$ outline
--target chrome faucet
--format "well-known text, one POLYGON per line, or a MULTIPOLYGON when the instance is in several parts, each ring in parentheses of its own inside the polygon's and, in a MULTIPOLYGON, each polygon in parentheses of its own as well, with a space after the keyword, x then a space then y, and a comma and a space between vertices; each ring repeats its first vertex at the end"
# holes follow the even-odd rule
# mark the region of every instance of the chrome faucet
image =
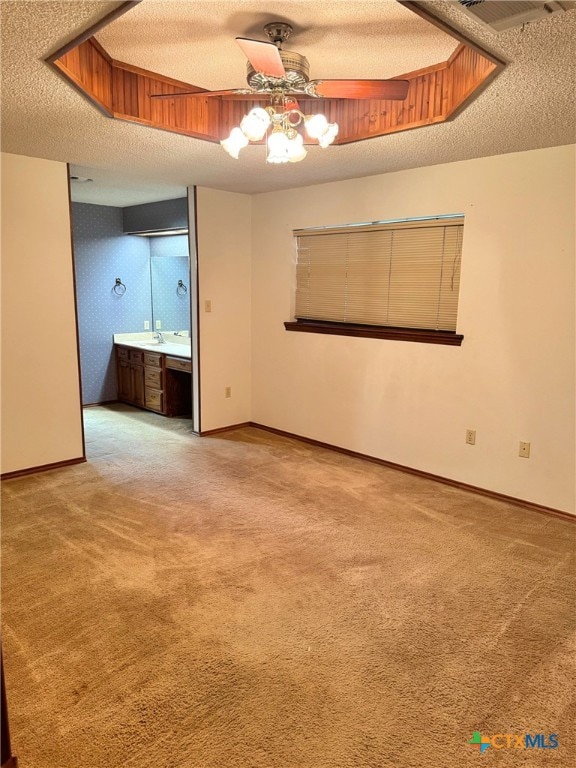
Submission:
POLYGON ((161 332, 157 332, 154 337, 155 338, 158 340, 158 344, 162 344, 166 343, 162 333, 161 332))

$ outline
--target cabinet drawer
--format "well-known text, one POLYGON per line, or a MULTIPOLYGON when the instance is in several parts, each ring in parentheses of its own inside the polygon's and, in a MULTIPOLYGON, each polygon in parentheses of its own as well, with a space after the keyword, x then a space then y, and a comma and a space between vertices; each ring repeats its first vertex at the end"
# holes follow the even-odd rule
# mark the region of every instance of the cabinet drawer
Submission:
POLYGON ((138 364, 142 364, 143 360, 143 355, 142 351, 135 350, 131 349, 130 351, 129 349, 129 356, 130 362, 138 364))
POLYGON ((144 353, 144 363, 146 366, 153 367, 161 368, 162 358, 161 354, 152 353, 144 353))
POLYGON ((145 390, 145 403, 146 407, 151 409, 156 410, 161 412, 163 407, 163 397, 162 392, 151 388, 147 386, 145 390))
POLYGON ((146 386, 160 390, 162 389, 162 370, 158 368, 151 368, 147 367, 145 370, 145 382, 146 386))
POLYGON ((119 360, 129 361, 129 355, 130 351, 128 348, 122 347, 118 347, 117 350, 117 355, 119 360))
POLYGON ((166 356, 166 367, 171 369, 185 371, 191 373, 191 361, 186 359, 170 357, 166 356))

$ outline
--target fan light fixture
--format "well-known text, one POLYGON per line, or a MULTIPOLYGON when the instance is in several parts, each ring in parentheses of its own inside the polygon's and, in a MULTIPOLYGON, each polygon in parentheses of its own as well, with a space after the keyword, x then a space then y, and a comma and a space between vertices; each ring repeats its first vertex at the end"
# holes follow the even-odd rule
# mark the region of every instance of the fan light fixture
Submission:
POLYGON ((247 80, 249 88, 208 91, 182 91, 168 94, 151 94, 151 98, 188 99, 218 97, 246 97, 250 100, 271 100, 267 108, 254 107, 220 144, 232 157, 238 160, 240 151, 252 141, 261 141, 267 136, 267 163, 278 164, 301 161, 307 156, 303 135, 297 128, 302 125, 309 138, 317 140, 320 147, 325 148, 334 142, 339 130, 338 123, 329 123, 323 114, 306 115, 300 109, 295 99, 355 99, 402 100, 407 97, 409 80, 309 80, 309 61, 298 52, 282 50, 282 45, 292 33, 293 27, 287 22, 272 22, 263 26, 270 42, 241 37, 235 39, 247 59, 247 80))
POLYGON ((301 162, 307 155, 302 134, 295 129, 302 124, 310 138, 316 139, 321 147, 325 148, 333 142, 338 133, 338 125, 327 121, 323 114, 305 115, 297 108, 288 108, 283 102, 282 111, 278 111, 274 106, 253 108, 242 120, 239 127, 234 127, 228 138, 220 142, 231 157, 238 159, 240 150, 248 145, 250 141, 261 141, 271 129, 267 139, 267 162, 274 164, 301 162))

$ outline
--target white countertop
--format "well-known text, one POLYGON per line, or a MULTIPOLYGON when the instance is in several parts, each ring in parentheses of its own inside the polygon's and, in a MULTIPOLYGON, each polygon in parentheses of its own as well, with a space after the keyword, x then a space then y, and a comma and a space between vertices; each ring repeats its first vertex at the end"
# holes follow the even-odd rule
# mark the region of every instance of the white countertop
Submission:
POLYGON ((146 351, 151 351, 182 358, 191 359, 191 347, 189 338, 180 336, 176 336, 167 332, 163 337, 167 340, 163 343, 159 343, 154 337, 154 333, 130 334, 114 334, 114 343, 146 351))

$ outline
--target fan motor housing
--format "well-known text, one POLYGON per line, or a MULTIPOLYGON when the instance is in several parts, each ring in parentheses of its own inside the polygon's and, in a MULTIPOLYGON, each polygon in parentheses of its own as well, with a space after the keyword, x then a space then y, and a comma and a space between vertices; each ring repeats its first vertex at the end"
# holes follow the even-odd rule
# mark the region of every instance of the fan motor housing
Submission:
POLYGON ((247 81, 250 87, 258 90, 271 84, 281 84, 285 82, 288 87, 304 87, 309 81, 309 62, 304 56, 296 52, 283 50, 278 50, 286 72, 286 78, 279 78, 268 76, 256 71, 248 61, 247 67, 247 81))

